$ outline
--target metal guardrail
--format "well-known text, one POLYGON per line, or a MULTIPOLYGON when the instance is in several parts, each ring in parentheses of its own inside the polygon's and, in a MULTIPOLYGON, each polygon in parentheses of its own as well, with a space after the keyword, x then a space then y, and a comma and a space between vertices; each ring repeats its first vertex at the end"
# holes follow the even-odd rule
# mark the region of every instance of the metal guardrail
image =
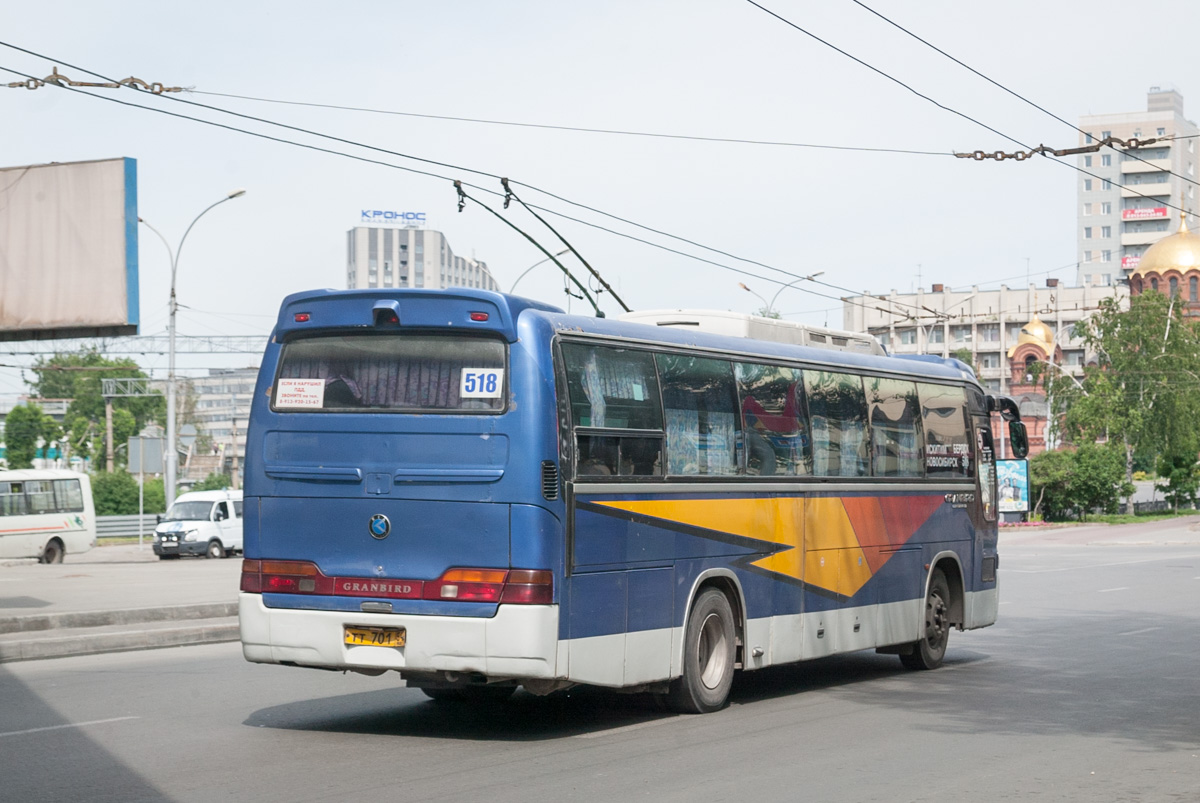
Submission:
MULTIPOLYGON (((139 515, 130 515, 128 516, 96 516, 97 539, 119 537, 137 537, 139 533, 139 515)), ((142 533, 147 536, 152 535, 157 524, 157 514, 145 514, 142 518, 142 533)))

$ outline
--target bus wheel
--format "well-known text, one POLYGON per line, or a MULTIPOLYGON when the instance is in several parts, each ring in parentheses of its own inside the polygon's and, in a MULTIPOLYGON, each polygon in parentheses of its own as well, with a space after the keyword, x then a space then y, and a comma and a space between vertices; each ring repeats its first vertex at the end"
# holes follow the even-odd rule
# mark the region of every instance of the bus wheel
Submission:
POLYGON ((668 701, 673 710, 683 713, 706 713, 718 710, 726 704, 732 683, 735 663, 736 635, 733 611, 725 594, 714 588, 707 588, 699 594, 688 620, 685 631, 682 676, 671 683, 668 701))
POLYGON ((951 625, 949 619, 950 593, 949 585, 942 570, 938 569, 933 572, 925 604, 924 625, 924 636, 912 644, 912 652, 900 655, 901 662, 907 669, 920 670, 934 669, 942 664, 947 647, 951 625))
POLYGON ((40 558, 40 562, 46 564, 55 564, 63 562, 65 551, 63 544, 59 539, 54 538, 47 543, 43 552, 40 558))
POLYGON ((206 558, 213 559, 226 557, 226 553, 220 542, 220 541, 214 539, 208 542, 206 553, 206 558))
POLYGON ((442 687, 422 687, 422 692, 431 699, 438 702, 460 702, 480 704, 497 704, 508 700, 516 690, 516 686, 469 686, 452 688, 442 687))

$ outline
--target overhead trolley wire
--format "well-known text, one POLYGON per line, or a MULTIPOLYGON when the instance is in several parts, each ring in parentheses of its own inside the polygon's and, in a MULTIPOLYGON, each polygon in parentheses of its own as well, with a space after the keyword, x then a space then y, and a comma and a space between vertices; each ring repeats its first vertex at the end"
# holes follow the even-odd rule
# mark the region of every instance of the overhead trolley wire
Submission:
POLYGON ((718 143, 881 153, 942 156, 953 156, 953 152, 807 143, 784 141, 680 134, 509 121, 411 112, 363 107, 277 99, 200 90, 189 88, 184 90, 190 94, 222 97, 256 102, 414 118, 560 131, 718 143))
MULTIPOLYGON (((453 178, 439 174, 273 136, 205 119, 83 91, 74 87, 54 84, 59 88, 127 106, 155 112, 269 140, 426 176, 453 183, 453 178)), ((279 127, 305 134, 432 165, 447 167, 498 179, 503 178, 488 172, 423 158, 322 133, 173 96, 147 92, 122 83, 121 87, 241 118, 279 127)), ((628 225, 701 248, 708 251, 785 275, 794 280, 805 276, 754 260, 739 256, 617 216, 555 194, 532 185, 509 179, 512 183, 628 225)), ((675 249, 541 206, 530 204, 532 207, 564 219, 745 276, 781 285, 790 283, 736 268, 675 249)), ((58 62, 74 69, 111 81, 107 76, 0 40, 1 45, 41 58, 58 62)), ((796 286, 801 292, 843 302, 843 298, 828 295, 804 287, 796 286)), ((499 197, 501 193, 463 181, 465 186, 499 197)), ((822 282, 833 289, 857 295, 858 291, 822 282)), ((7 72, 32 80, 33 76, 8 68, 0 67, 7 72)))
MULTIPOLYGON (((895 83, 917 96, 942 109, 969 121, 1003 138, 1020 146, 1027 151, 1033 151, 1032 147, 962 112, 947 106, 929 96, 922 93, 903 81, 840 48, 753 0, 745 1, 783 23, 863 66, 895 83)), ((1109 182, 1114 186, 1145 198, 1157 197, 1142 193, 1135 189, 1093 173, 1070 162, 1053 159, 1055 163, 1061 164, 1093 178, 1109 182)), ((1167 202, 1166 206, 1187 213, 1183 208, 1167 202)))
MULTIPOLYGON (((850 0, 855 4, 971 72, 1007 93, 1087 137, 1091 137, 1091 134, 1072 123, 979 71, 869 6, 860 0, 850 0)), ((1108 148, 1155 167, 1159 171, 1168 173, 1193 184, 1200 183, 1193 179, 1165 168, 1159 168, 1150 161, 1139 156, 1132 150, 1119 151, 1109 143, 1108 148)))

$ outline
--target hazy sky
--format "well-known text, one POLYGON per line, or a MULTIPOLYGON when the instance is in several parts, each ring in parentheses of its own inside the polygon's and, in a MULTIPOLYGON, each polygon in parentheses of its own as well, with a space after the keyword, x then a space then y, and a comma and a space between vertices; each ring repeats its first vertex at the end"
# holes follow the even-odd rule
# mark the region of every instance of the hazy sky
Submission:
MULTIPOLYGON (((110 76, 252 97, 511 122, 840 146, 940 152, 1015 149, 1014 143, 929 102, 742 0, 581 3, 546 2, 202 3, 124 2, 118 7, 67 0, 49 10, 7 2, 0 40, 46 55, 43 59, 0 46, 0 67, 43 77, 55 66, 72 79, 95 80, 67 63, 110 76)), ((551 219, 634 308, 707 307, 749 312, 762 305, 739 281, 770 299, 791 277, 736 257, 859 291, 911 290, 918 284, 1017 286, 1052 275, 1074 283, 1076 170, 1050 159, 999 163, 920 155, 634 137, 311 108, 195 94, 176 96, 455 166, 432 166, 122 89, 91 92, 500 189, 497 181, 467 169, 510 177, 561 197, 733 255, 725 256, 613 220, 527 189, 521 194, 530 202, 756 275, 757 279, 559 218, 551 219)), ((284 294, 304 289, 345 286, 346 234, 364 208, 423 211, 459 255, 483 259, 504 289, 542 255, 524 239, 474 204, 460 214, 449 181, 299 148, 49 87, 34 91, 0 88, 0 165, 11 166, 128 156, 138 160, 139 213, 175 243, 198 211, 237 187, 248 193, 210 212, 191 234, 179 262, 180 333, 266 333, 284 294)), ((1087 114, 1143 110, 1150 85, 1178 88, 1190 118, 1200 102, 1200 4, 1193 0, 987 3, 865 0, 867 5, 1069 122, 1087 114)), ((1077 132, 981 79, 850 1, 763 0, 766 7, 916 90, 1028 145, 1075 146, 1077 132)), ((169 271, 166 248, 143 228, 140 257, 142 332, 166 331, 169 271)), ((841 327, 841 303, 790 287, 775 304, 789 319, 841 327)), ((565 306, 561 275, 547 263, 521 280, 520 293, 565 306)), ((553 252, 561 246, 537 222, 514 206, 506 214, 553 252)), ((24 391, 18 371, 0 368, 0 396, 24 391)), ((193 371, 230 362, 202 356, 179 361, 193 371)), ((145 367, 165 377, 166 357, 147 356, 145 367)), ((801 283, 835 298, 844 291, 801 283)))

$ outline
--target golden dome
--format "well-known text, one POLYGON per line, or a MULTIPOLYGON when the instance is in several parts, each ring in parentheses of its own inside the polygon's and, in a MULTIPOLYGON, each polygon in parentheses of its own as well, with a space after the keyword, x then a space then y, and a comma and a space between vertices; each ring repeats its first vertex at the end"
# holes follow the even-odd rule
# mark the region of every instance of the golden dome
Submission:
POLYGON ((1178 232, 1158 241, 1145 252, 1130 278, 1151 272, 1161 275, 1172 269, 1184 272, 1190 269, 1200 269, 1200 236, 1191 232, 1186 225, 1186 215, 1182 215, 1178 232))
POLYGON ((1016 344, 1009 349, 1007 356, 1011 359, 1017 349, 1026 344, 1033 344, 1039 347, 1045 356, 1049 356, 1053 352, 1055 336, 1051 327, 1041 321, 1035 313, 1029 322, 1021 328, 1016 344))

